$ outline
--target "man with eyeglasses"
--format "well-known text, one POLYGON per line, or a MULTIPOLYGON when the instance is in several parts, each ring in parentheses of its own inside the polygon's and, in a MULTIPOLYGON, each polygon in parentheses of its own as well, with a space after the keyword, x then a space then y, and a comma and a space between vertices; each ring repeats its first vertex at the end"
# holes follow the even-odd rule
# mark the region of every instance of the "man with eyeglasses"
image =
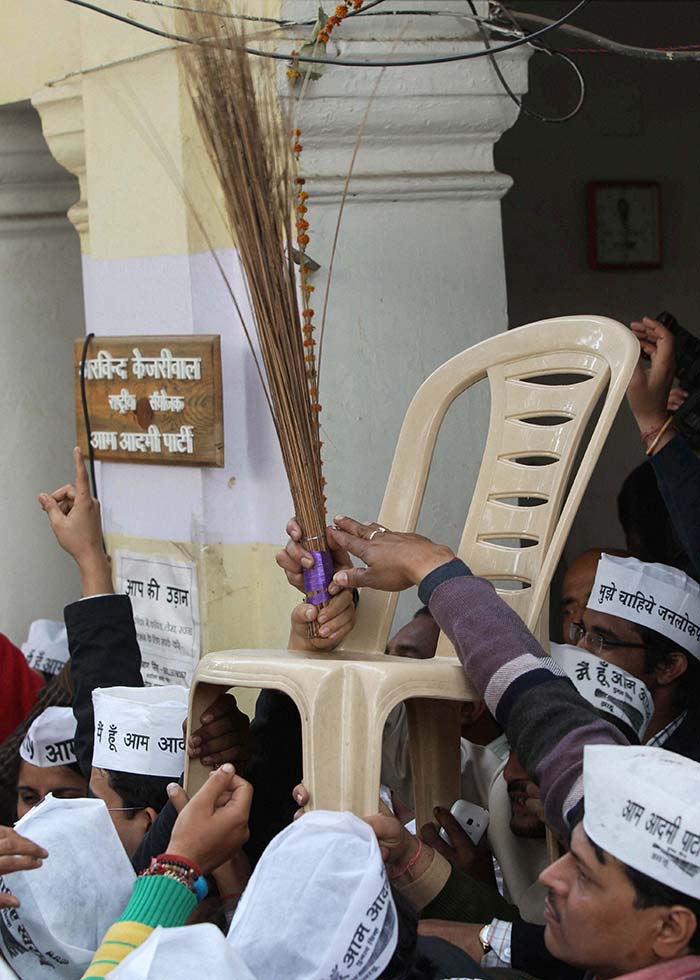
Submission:
POLYGON ((599 562, 595 582, 581 619, 570 624, 568 641, 613 664, 619 666, 646 684, 653 697, 655 710, 647 731, 646 744, 665 748, 700 762, 700 586, 685 574, 669 566, 604 554, 599 562))

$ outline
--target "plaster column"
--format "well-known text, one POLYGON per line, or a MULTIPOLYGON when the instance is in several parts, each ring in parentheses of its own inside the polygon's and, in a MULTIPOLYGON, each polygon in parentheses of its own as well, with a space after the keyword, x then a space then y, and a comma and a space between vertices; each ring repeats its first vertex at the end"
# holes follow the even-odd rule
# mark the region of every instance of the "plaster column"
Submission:
POLYGON ((72 340, 84 332, 79 242, 64 213, 77 196, 77 182, 53 160, 42 137, 39 119, 27 103, 0 109, 0 371, 0 414, 2 433, 0 475, 3 491, 3 512, 0 557, 0 629, 19 644, 25 639, 30 621, 38 617, 61 619, 63 606, 78 595, 79 583, 71 561, 57 546, 35 498, 40 490, 53 490, 69 476, 65 467, 75 440, 72 401, 72 340))
MULTIPOLYGON (((296 123, 302 131, 302 169, 308 176, 310 234, 309 253, 323 266, 315 278, 314 308, 321 311, 333 236, 347 174, 364 116, 366 121, 346 199, 332 281, 321 372, 322 420, 326 430, 325 457, 331 510, 369 520, 376 517, 405 409, 420 383, 448 357, 508 327, 500 200, 513 182, 494 168, 493 146, 517 118, 518 108, 505 94, 488 57, 460 62, 384 69, 374 96, 379 68, 328 67, 320 80, 307 85, 296 123)), ((434 462, 419 529, 429 536, 453 545, 459 540, 479 468, 488 419, 488 398, 480 389, 465 395, 448 414, 434 462)), ((352 59, 401 60, 484 50, 472 21, 445 16, 382 16, 378 7, 373 17, 346 19, 333 33, 328 53, 352 59)), ((515 93, 526 92, 528 49, 521 47, 498 56, 501 69, 515 93)), ((403 597, 396 620, 408 618, 418 605, 417 595, 403 597)), ((391 9, 435 10, 434 3, 398 0, 391 9)), ((283 15, 302 16, 300 3, 290 0, 282 5, 283 15)), ((315 3, 308 2, 305 12, 314 17, 315 3)), ((479 14, 486 15, 487 4, 479 3, 479 14)))

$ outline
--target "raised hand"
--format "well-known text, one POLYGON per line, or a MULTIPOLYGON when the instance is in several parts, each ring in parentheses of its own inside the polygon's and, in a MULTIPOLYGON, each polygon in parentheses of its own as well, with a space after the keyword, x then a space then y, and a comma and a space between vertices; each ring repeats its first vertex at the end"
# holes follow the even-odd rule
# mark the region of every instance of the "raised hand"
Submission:
POLYGON ((420 583, 429 572, 454 558, 454 554, 449 547, 436 544, 424 536, 412 533, 392 532, 375 523, 363 524, 351 518, 339 515, 334 518, 336 527, 326 529, 329 542, 364 561, 367 567, 340 570, 334 576, 334 581, 344 587, 368 587, 393 592, 400 591, 420 583))
MULTIPOLYGON (((672 333, 658 321, 646 317, 641 321, 633 322, 630 327, 639 340, 644 353, 650 357, 650 366, 647 370, 641 358, 628 385, 627 398, 642 435, 648 434, 647 442, 668 418, 669 412, 668 406, 675 372, 675 341, 672 333)), ((657 449, 661 448, 672 436, 664 434, 663 441, 659 440, 657 449)))
POLYGON ((189 801, 183 787, 175 783, 168 785, 168 796, 179 813, 172 832, 168 852, 183 857, 198 866, 204 874, 209 873, 237 855, 249 837, 248 821, 253 793, 252 785, 237 775, 233 765, 228 762, 210 774, 208 780, 189 801))
MULTIPOLYGON (((0 826, 0 877, 19 871, 33 870, 41 866, 48 853, 45 849, 19 834, 11 828, 0 826)), ((0 892, 0 908, 16 908, 20 906, 19 900, 9 892, 0 892)))
POLYGON ((55 536, 60 546, 74 558, 80 570, 84 596, 113 592, 110 563, 103 548, 99 501, 91 496, 88 478, 80 449, 76 447, 73 451, 75 471, 75 483, 66 485, 52 494, 42 493, 38 496, 39 504, 47 515, 55 536))

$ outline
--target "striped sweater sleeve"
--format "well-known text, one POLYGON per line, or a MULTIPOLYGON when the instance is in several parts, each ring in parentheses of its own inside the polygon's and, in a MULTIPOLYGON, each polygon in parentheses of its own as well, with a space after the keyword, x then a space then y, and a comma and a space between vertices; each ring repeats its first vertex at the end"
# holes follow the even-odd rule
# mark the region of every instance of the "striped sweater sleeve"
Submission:
POLYGON ((562 833, 568 830, 567 816, 582 798, 583 747, 587 744, 627 744, 623 735, 612 725, 602 720, 594 709, 578 693, 568 679, 559 677, 540 662, 546 653, 516 613, 498 595, 489 581, 473 576, 463 561, 455 560, 434 570, 420 583, 419 596, 452 642, 470 680, 485 700, 489 709, 506 731, 510 743, 522 764, 539 785, 547 822, 562 833))
POLYGON ((197 903, 194 893, 182 883, 164 876, 146 876, 137 878, 130 901, 120 919, 109 929, 95 955, 82 980, 97 980, 107 975, 134 949, 143 943, 157 926, 172 927, 184 925, 197 903))

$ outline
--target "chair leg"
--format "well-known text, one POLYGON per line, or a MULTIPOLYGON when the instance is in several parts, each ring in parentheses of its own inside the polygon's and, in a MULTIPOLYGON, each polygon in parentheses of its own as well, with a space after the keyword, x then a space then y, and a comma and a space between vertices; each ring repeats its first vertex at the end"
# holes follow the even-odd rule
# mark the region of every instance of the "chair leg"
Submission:
POLYGON ((414 698, 406 701, 409 729, 409 742, 414 791, 414 806, 418 832, 424 824, 433 820, 433 809, 437 804, 449 808, 461 796, 460 775, 460 702, 434 699, 414 698))
POLYGON ((328 676, 311 701, 306 711, 299 705, 302 719, 304 783, 310 794, 310 808, 315 809, 348 810, 362 817, 378 813, 382 726, 377 726, 372 693, 355 674, 339 672, 328 676))
MULTIPOLYGON (((200 726, 200 719, 205 710, 219 694, 228 689, 228 685, 222 686, 204 683, 198 683, 194 687, 190 700, 190 705, 187 722, 187 738, 188 740, 192 731, 200 726)), ((189 798, 200 789, 208 777, 210 769, 202 764, 199 758, 191 758, 186 753, 185 776, 185 788, 189 798)))

